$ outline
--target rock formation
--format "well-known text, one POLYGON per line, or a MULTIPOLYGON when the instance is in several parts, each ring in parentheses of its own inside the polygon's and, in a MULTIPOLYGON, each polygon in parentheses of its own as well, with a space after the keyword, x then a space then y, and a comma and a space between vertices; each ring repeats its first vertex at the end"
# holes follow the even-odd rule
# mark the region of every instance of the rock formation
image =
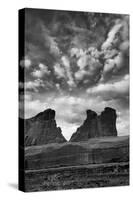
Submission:
POLYGON ((29 119, 25 119, 24 122, 25 141, 25 146, 37 145, 41 145, 51 143, 59 143, 66 142, 66 140, 64 137, 61 132, 61 128, 59 127, 57 127, 55 119, 55 111, 51 109, 48 109, 43 112, 40 113, 34 117, 33 117, 29 119))
POLYGON ((98 124, 99 136, 117 136, 116 123, 116 119, 117 117, 115 109, 109 108, 111 107, 106 107, 103 112, 102 112, 100 116, 98 116, 98 124))
POLYGON ((109 107, 106 107, 102 113, 98 117, 97 113, 91 110, 87 110, 87 117, 83 124, 77 130, 72 136, 70 140, 72 142, 85 141, 89 139, 90 138, 100 137, 107 136, 117 136, 116 123, 116 116, 117 118, 116 112, 115 110, 109 107))

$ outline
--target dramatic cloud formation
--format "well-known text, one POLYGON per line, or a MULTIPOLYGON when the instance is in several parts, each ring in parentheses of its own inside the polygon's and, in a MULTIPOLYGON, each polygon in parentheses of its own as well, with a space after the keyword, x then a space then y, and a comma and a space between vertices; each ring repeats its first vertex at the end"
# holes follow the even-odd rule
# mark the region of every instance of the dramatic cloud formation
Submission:
POLYGON ((32 10, 26 9, 25 54, 21 56, 20 65, 20 69, 22 73, 25 72, 25 83, 22 79, 19 84, 20 88, 20 115, 25 106, 25 117, 28 118, 48 108, 52 108, 56 110, 56 117, 58 125, 61 126, 64 136, 69 139, 78 126, 82 124, 86 116, 86 109, 92 109, 99 113, 103 110, 106 105, 115 108, 118 116, 117 123, 118 134, 122 135, 129 134, 129 15, 76 12, 41 10, 32 10), (26 91, 24 96, 23 89, 26 91))

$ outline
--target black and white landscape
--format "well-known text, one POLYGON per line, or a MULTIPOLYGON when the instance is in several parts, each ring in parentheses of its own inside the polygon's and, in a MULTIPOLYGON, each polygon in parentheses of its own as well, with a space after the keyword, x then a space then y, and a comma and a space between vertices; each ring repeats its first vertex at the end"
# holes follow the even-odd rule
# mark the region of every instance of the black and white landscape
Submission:
POLYGON ((97 187, 129 185, 129 16, 121 14, 111 14, 80 12, 51 10, 31 9, 25 9, 25 42, 24 55, 20 55, 19 102, 20 116, 19 120, 20 126, 24 128, 24 140, 20 150, 24 152, 24 175, 25 191, 34 191, 97 187), (20 75, 24 73, 24 77, 20 75))

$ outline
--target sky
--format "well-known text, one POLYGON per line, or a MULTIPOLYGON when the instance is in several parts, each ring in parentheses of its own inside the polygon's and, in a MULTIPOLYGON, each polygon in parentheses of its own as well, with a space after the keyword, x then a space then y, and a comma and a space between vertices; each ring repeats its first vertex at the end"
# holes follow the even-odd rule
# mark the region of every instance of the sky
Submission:
POLYGON ((19 103, 20 113, 20 117, 29 118, 48 108, 53 108, 56 112, 56 118, 57 126, 61 126, 62 133, 68 140, 78 127, 82 124, 86 117, 86 110, 90 109, 95 111, 99 114, 107 106, 116 109, 117 115, 117 125, 118 135, 129 135, 129 15, 113 14, 108 14, 84 12, 61 11, 32 9, 26 9, 25 14, 25 55, 20 56, 20 72, 25 74, 25 82, 20 78, 19 86, 20 90, 20 99, 19 103), (25 112, 23 116, 23 108, 25 112))

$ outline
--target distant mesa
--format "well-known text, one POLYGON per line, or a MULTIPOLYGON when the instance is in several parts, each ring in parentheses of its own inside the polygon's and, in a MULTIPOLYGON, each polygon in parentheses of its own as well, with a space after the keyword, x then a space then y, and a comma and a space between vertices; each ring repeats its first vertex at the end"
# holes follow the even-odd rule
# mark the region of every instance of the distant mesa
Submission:
POLYGON ((57 126, 55 119, 55 111, 51 109, 47 109, 47 110, 36 115, 36 116, 29 119, 25 119, 24 122, 25 141, 25 146, 40 145, 52 143, 61 143, 66 142, 66 140, 62 134, 61 128, 57 126))
POLYGON ((116 117, 117 119, 116 111, 115 109, 108 107, 106 107, 103 112, 99 115, 97 115, 97 113, 91 110, 88 110, 86 111, 87 117, 83 124, 83 125, 80 126, 75 133, 71 136, 70 141, 73 142, 86 141, 90 138, 102 137, 107 136, 117 136, 116 123, 116 117))

